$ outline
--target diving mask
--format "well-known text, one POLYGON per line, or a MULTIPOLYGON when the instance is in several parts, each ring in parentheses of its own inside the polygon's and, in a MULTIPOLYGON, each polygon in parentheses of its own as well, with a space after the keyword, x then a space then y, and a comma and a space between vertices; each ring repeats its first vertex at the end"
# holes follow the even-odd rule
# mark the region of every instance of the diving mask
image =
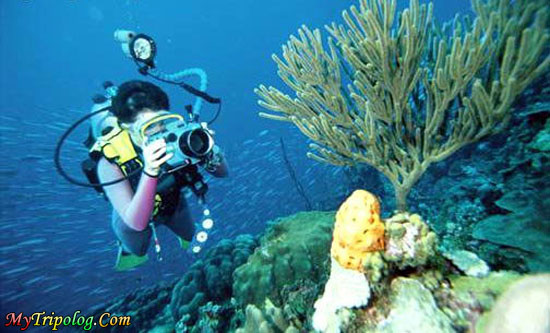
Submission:
POLYGON ((185 120, 181 115, 175 114, 170 113, 165 111, 159 111, 155 117, 149 119, 145 119, 136 125, 136 128, 139 128, 139 134, 140 138, 144 141, 148 138, 167 130, 166 129, 167 124, 173 122, 179 122, 185 124, 185 120))

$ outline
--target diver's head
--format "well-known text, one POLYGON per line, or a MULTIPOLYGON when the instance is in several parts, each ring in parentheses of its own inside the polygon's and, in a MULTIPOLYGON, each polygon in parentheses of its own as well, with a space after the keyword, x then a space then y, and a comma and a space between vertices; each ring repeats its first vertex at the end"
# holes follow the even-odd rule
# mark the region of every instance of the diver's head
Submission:
POLYGON ((167 94, 160 88, 154 84, 144 81, 134 80, 123 83, 119 86, 117 94, 112 98, 112 112, 122 124, 130 124, 136 121, 142 112, 153 112, 169 109, 169 102, 167 94))
POLYGON ((141 145, 140 139, 138 135, 141 125, 158 115, 158 111, 165 111, 169 109, 169 102, 167 94, 159 87, 149 82, 136 80, 123 83, 119 86, 117 93, 112 99, 112 112, 118 120, 122 128, 129 129, 135 142, 139 145, 141 145))

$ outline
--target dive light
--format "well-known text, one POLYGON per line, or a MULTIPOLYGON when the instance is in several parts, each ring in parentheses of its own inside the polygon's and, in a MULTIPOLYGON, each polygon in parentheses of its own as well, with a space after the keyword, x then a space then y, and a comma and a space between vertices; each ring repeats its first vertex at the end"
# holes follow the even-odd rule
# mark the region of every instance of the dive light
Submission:
POLYGON ((115 40, 121 43, 122 51, 129 57, 136 61, 144 64, 151 68, 155 68, 154 61, 157 52, 155 41, 150 36, 143 34, 137 34, 133 31, 125 30, 116 30, 114 34, 115 40))

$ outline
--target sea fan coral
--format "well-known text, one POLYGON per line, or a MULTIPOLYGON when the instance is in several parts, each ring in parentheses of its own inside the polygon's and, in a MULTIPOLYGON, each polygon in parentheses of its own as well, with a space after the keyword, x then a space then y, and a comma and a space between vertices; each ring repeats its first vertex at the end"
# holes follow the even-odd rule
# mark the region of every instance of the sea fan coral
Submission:
POLYGON ((344 25, 333 24, 325 28, 332 37, 324 44, 320 30, 311 30, 305 26, 283 46, 282 58, 274 55, 280 78, 297 94, 293 97, 273 87, 260 86, 255 91, 261 98, 258 104, 276 113, 260 113, 264 118, 292 122, 305 135, 315 142, 307 156, 322 162, 339 165, 369 164, 385 175, 395 187, 398 210, 406 211, 406 199, 411 189, 432 163, 442 161, 463 147, 503 130, 511 118, 511 106, 517 96, 550 67, 549 45, 550 7, 547 0, 514 1, 510 0, 473 0, 473 9, 477 16, 474 20, 461 17, 439 29, 432 18, 432 4, 420 4, 418 0, 411 0, 409 7, 397 15, 397 0, 362 0, 343 13, 344 25))

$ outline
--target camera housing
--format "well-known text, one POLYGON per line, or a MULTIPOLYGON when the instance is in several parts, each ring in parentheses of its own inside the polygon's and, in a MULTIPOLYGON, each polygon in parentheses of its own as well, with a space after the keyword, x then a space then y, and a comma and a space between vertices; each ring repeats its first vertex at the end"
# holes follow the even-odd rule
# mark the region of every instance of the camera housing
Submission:
POLYGON ((167 154, 173 152, 174 156, 164 164, 165 171, 169 173, 190 165, 194 165, 200 163, 211 153, 214 146, 214 140, 211 132, 205 124, 193 122, 186 122, 180 115, 169 115, 155 118, 142 127, 142 135, 146 136, 151 142, 160 139, 164 139, 167 147, 167 154))

